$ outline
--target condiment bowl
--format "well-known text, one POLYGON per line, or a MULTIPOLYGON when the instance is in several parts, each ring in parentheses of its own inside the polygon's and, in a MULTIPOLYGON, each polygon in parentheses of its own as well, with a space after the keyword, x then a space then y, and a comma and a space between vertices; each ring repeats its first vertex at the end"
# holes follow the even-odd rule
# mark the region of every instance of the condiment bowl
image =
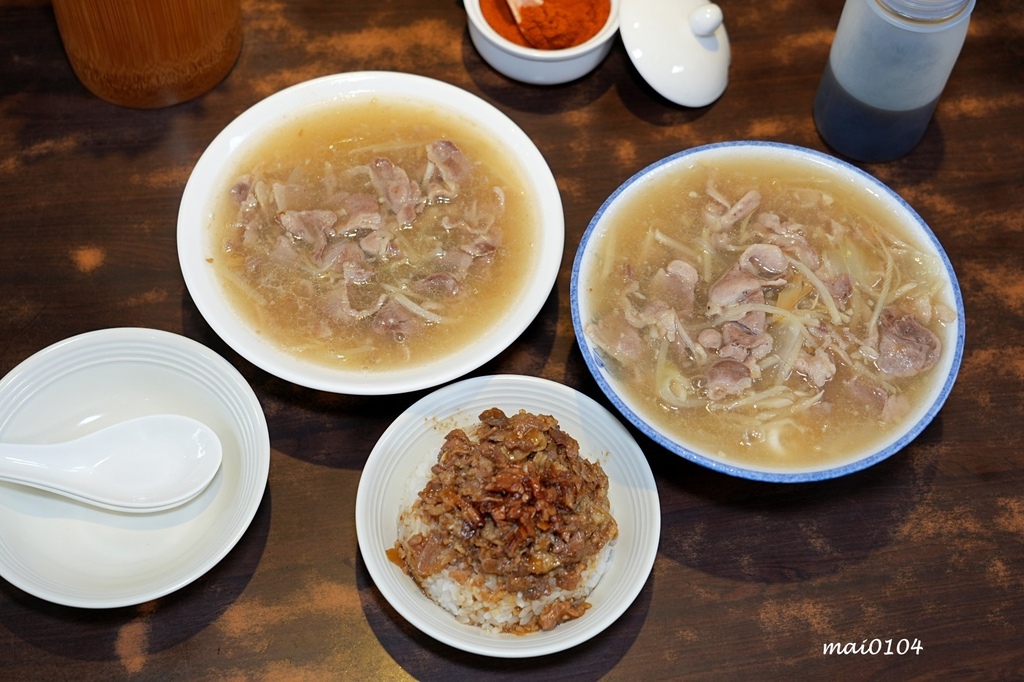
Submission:
POLYGON ((885 460, 909 445, 939 413, 954 384, 964 351, 965 317, 959 285, 947 255, 930 227, 900 196, 871 175, 828 154, 784 144, 738 140, 681 151, 643 169, 623 183, 597 211, 578 246, 571 277, 571 311, 579 347, 588 369, 614 407, 656 444, 699 465, 737 477, 779 483, 811 482, 847 475, 885 460), (748 332, 757 326, 743 311, 764 311, 769 345, 748 344, 734 361, 729 358, 744 341, 728 342, 724 324, 748 332), (760 174, 761 204, 741 216, 742 183, 730 178, 735 173, 760 174), (690 272, 693 300, 646 283, 646 271, 663 284, 690 272), (728 289, 727 268, 742 274, 751 263, 758 266, 755 285, 728 289), (784 256, 780 267, 759 269, 766 262, 748 248, 753 243, 770 245, 759 249, 784 256), (789 196, 801 198, 810 214, 764 189, 788 184, 789 196), (624 220, 639 212, 647 234, 624 236, 624 220), (626 288, 612 305, 601 300, 600 292, 611 280, 626 288), (725 387, 718 380, 726 368, 751 381, 725 387), (801 250, 801 239, 814 234, 830 234, 819 248, 807 237, 814 254, 801 250), (915 347, 928 362, 908 370, 915 347), (691 238, 683 221, 703 226, 701 236, 691 238), (630 242, 629 250, 607 248, 618 239, 630 242), (661 205, 672 205, 671 218, 656 215, 661 205), (878 244, 878 261, 864 254, 878 244), (630 388, 631 376, 646 377, 630 388))
POLYGON ((618 33, 620 0, 611 0, 609 16, 604 26, 591 38, 582 44, 565 49, 545 50, 521 46, 501 36, 486 20, 480 6, 480 0, 465 0, 470 39, 484 60, 497 71, 514 80, 537 85, 555 85, 575 80, 594 70, 607 56, 618 33))
MULTIPOLYGON (((495 357, 516 339, 534 319, 551 292, 560 265, 564 239, 564 220, 560 195, 550 168, 533 142, 511 119, 478 97, 453 85, 421 76, 391 72, 353 72, 322 77, 287 88, 260 101, 231 122, 211 143, 192 170, 180 203, 177 238, 180 265, 192 300, 211 327, 231 348, 264 371, 301 386, 342 394, 365 395, 399 394, 434 386, 464 375, 495 357), (502 195, 503 205, 515 199, 532 225, 529 234, 517 237, 517 262, 504 268, 521 274, 515 286, 503 281, 496 285, 506 289, 491 309, 494 322, 461 335, 461 340, 445 340, 442 350, 431 356, 415 356, 403 365, 371 366, 377 352, 370 353, 364 364, 335 362, 336 356, 313 358, 274 340, 242 313, 214 263, 225 258, 224 242, 214 236, 214 217, 239 176, 238 164, 258 145, 297 119, 305 122, 305 115, 355 103, 378 103, 397 108, 406 105, 445 116, 446 134, 457 140, 460 131, 469 131, 496 151, 491 154, 516 172, 519 183, 515 197, 502 195)), ((338 123, 337 140, 352 134, 346 124, 338 123)), ((423 248, 417 256, 422 262, 437 255, 423 248)), ((480 286, 465 288, 468 296, 480 295, 480 286)), ((304 345, 315 337, 311 333, 293 344, 304 345)), ((416 183, 424 171, 410 168, 416 183)), ((496 249, 499 255, 511 238, 506 238, 496 249)), ((332 337, 333 331, 321 332, 318 340, 332 337)), ((356 312, 365 317, 372 304, 356 312)), ((389 295, 398 300, 394 286, 389 295)))

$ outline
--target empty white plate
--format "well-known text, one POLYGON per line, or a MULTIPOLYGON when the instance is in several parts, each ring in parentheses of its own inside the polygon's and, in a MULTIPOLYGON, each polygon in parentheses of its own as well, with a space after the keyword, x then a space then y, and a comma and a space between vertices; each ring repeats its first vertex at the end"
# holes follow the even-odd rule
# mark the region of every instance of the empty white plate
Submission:
POLYGON ((203 492, 180 507, 150 514, 122 513, 100 509, 33 488, 0 482, 0 577, 38 597, 63 605, 93 608, 128 606, 155 599, 187 585, 218 563, 237 542, 253 519, 265 491, 269 467, 270 445, 265 416, 250 386, 228 362, 201 344, 181 336, 151 329, 123 328, 92 332, 60 341, 25 360, 0 381, 0 440, 15 442, 57 442, 81 436, 116 422, 155 413, 181 414, 205 422, 215 431, 223 446, 222 468, 203 492))

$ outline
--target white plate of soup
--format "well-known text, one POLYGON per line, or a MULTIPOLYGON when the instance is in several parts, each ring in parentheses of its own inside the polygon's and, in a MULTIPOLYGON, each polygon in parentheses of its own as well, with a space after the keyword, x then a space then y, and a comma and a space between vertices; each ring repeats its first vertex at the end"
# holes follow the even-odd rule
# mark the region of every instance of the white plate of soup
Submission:
POLYGON ((564 236, 563 208, 553 176, 538 149, 516 124, 487 102, 456 86, 416 75, 387 72, 354 72, 323 77, 287 88, 259 102, 225 127, 200 157, 185 188, 178 217, 178 255, 189 293, 208 323, 236 352, 273 375, 313 389, 352 394, 392 394, 422 389, 456 378, 482 365, 510 345, 532 321, 549 295, 560 265, 564 236))
POLYGON ((505 658, 534 657, 565 650, 592 638, 610 626, 631 605, 647 581, 655 560, 660 536, 660 511, 658 491, 648 463, 638 444, 613 414, 590 398, 566 386, 542 378, 514 375, 498 375, 470 378, 438 389, 415 403, 388 427, 370 454, 360 479, 356 502, 356 527, 361 555, 377 588, 401 616, 421 631, 450 646, 477 654, 505 658), (510 417, 522 410, 537 415, 549 415, 558 421, 558 427, 579 444, 579 457, 599 464, 607 477, 607 497, 619 534, 596 574, 596 583, 585 600, 591 606, 580 616, 549 629, 524 634, 496 631, 458 620, 453 604, 427 597, 410 575, 387 555, 400 536, 400 515, 411 506, 437 459, 448 433, 462 428, 471 438, 483 412, 497 407, 510 417))
POLYGON ((831 156, 795 146, 757 142, 730 142, 694 148, 663 159, 631 177, 602 205, 586 231, 575 258, 571 282, 571 308, 579 346, 589 370, 618 410, 656 443, 703 466, 739 477, 776 482, 804 482, 841 476, 875 464, 902 449, 935 418, 953 386, 964 348, 964 309, 956 276, 940 243, 923 219, 899 196, 872 176, 831 156))

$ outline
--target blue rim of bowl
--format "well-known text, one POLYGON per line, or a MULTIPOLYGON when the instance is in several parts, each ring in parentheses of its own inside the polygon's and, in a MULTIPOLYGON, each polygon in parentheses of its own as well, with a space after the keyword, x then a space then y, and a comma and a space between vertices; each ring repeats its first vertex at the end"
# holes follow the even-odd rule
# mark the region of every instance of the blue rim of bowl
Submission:
POLYGON ((953 387, 961 364, 965 340, 965 312, 960 287, 951 263, 939 240, 925 221, 902 197, 874 176, 851 164, 828 154, 792 144, 762 141, 734 141, 708 144, 683 150, 653 163, 634 174, 617 188, 599 208, 585 230, 574 258, 570 283, 570 306, 577 343, 589 371, 613 406, 646 436, 660 446, 697 464, 718 472, 751 480, 776 483, 801 483, 822 481, 847 475, 870 467, 890 457, 908 445, 932 422, 943 406, 953 387), (949 370, 943 385, 928 410, 904 433, 883 448, 866 457, 831 468, 807 471, 775 471, 755 469, 729 464, 698 453, 663 435, 629 407, 602 374, 604 364, 595 354, 585 336, 579 308, 578 292, 581 263, 588 244, 603 216, 622 194, 654 171, 687 157, 713 150, 743 147, 770 148, 793 153, 834 166, 860 177, 895 202, 915 221, 935 249, 949 278, 957 316, 956 327, 956 340, 949 370))

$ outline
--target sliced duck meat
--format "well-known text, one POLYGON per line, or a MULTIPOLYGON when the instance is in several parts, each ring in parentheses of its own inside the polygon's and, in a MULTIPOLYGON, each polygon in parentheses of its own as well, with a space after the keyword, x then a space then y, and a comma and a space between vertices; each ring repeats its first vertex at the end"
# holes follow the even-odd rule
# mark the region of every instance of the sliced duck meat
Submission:
POLYGON ((492 231, 478 236, 460 246, 463 251, 475 258, 486 257, 493 255, 499 247, 501 242, 500 234, 492 231))
POLYGON ((778 246, 785 252, 808 267, 811 271, 816 271, 821 265, 820 255, 817 251, 809 242, 803 225, 788 220, 783 221, 781 217, 773 213, 763 212, 757 216, 757 223, 764 230, 763 241, 778 246))
POLYGON ((749 190, 722 215, 720 219, 721 224, 726 227, 730 226, 743 219, 759 206, 762 198, 760 193, 756 190, 749 190))
MULTIPOLYGON (((721 315, 734 306, 742 304, 765 304, 763 284, 758 278, 740 268, 738 264, 731 267, 711 286, 708 296, 707 313, 712 316, 721 315)), ((762 311, 748 311, 738 321, 754 333, 761 333, 766 327, 766 314, 762 311)))
POLYGON ((835 374, 837 369, 826 349, 819 347, 812 355, 802 350, 793 366, 795 371, 806 377, 815 387, 822 388, 830 381, 835 374))
POLYGON ((727 309, 741 303, 764 302, 764 298, 760 280, 748 272, 743 271, 738 266, 734 266, 728 270, 711 286, 708 296, 708 314, 713 315, 719 315, 727 309))
POLYGON ((648 301, 639 308, 629 305, 622 310, 626 320, 630 325, 640 330, 651 328, 655 335, 666 338, 670 341, 675 341, 676 323, 676 313, 668 304, 660 300, 648 301))
POLYGON ((757 243, 749 246, 744 250, 739 260, 740 268, 760 279, 770 279, 777 278, 789 269, 789 261, 779 246, 771 244, 757 243))
POLYGON ((378 295, 377 299, 362 307, 356 307, 356 302, 352 301, 350 297, 349 285, 346 283, 339 286, 332 288, 325 298, 324 310, 331 319, 343 321, 365 319, 377 313, 382 307, 387 299, 384 295, 378 295))
POLYGON ((835 300, 843 304, 848 302, 853 293, 853 285, 850 276, 844 273, 827 283, 830 292, 835 300))
POLYGON ((295 239, 307 245, 310 252, 314 257, 319 257, 327 244, 327 240, 335 235, 333 228, 337 220, 337 215, 331 211, 319 209, 315 210, 297 211, 287 210, 277 214, 277 221, 285 231, 295 239))
POLYGON ((885 406, 888 395, 884 388, 863 375, 856 375, 842 383, 854 397, 859 404, 874 412, 881 413, 885 406))
POLYGON ((720 355, 725 348, 732 347, 743 349, 743 354, 737 353, 730 356, 742 360, 749 356, 755 359, 761 359, 771 352, 773 341, 772 335, 762 330, 758 332, 752 331, 744 325, 737 322, 726 322, 722 327, 722 349, 720 355))
POLYGON ((405 307, 393 299, 389 299, 374 315, 371 326, 375 332, 402 337, 411 333, 423 326, 424 322, 405 307))
POLYGON ((348 232, 362 228, 376 229, 381 226, 383 221, 380 211, 380 205, 376 197, 370 194, 362 193, 354 193, 344 197, 341 202, 345 217, 345 231, 348 232))
POLYGON ((371 231, 362 237, 359 241, 359 245, 369 259, 394 257, 397 253, 397 248, 394 244, 394 235, 386 230, 380 229, 371 231))
POLYGON ((664 299, 666 303, 674 309, 680 317, 686 318, 692 315, 694 306, 696 285, 699 281, 699 274, 693 266, 683 260, 674 260, 669 263, 653 277, 651 284, 652 295, 664 299))
POLYGON ((229 191, 230 196, 236 203, 241 204, 247 200, 251 193, 252 189, 252 175, 246 174, 239 177, 229 191))
MULTIPOLYGON (((349 240, 339 240, 331 243, 322 251, 318 260, 314 260, 314 264, 318 267, 320 272, 334 271, 347 272, 365 271, 369 274, 364 278, 352 275, 358 279, 365 279, 372 274, 372 270, 368 265, 365 253, 357 244, 349 240)), ((347 276, 345 281, 352 281, 347 276)))
POLYGON ((729 359, 723 359, 712 365, 708 370, 706 388, 707 396, 710 400, 717 401, 732 395, 738 395, 752 386, 752 376, 749 368, 741 362, 729 359))
POLYGON ((618 315, 610 315, 600 319, 596 324, 588 325, 586 329, 587 337, 604 352, 621 363, 626 364, 638 360, 644 351, 644 344, 638 330, 632 326, 622 317, 618 315))
POLYGON ((884 388, 865 376, 858 375, 843 383, 845 387, 854 395, 860 405, 880 417, 883 421, 892 422, 903 418, 909 413, 911 406, 906 396, 902 394, 889 394, 884 388))
POLYGON ((448 140, 438 140, 426 146, 427 159, 436 167, 440 174, 443 183, 448 192, 446 196, 450 197, 458 194, 460 186, 472 173, 473 167, 471 162, 454 143, 448 140))
POLYGON ((879 370, 894 377, 912 377, 930 368, 936 364, 941 352, 941 341, 936 335, 917 321, 913 316, 890 308, 884 311, 879 321, 880 337, 878 347, 879 356, 875 362, 879 370))
POLYGON ((414 281, 411 286, 413 291, 420 295, 432 298, 442 298, 448 296, 454 296, 458 294, 460 289, 459 281, 450 273, 442 272, 435 272, 414 281))
POLYGON ((697 337, 697 341, 700 345, 709 350, 717 350, 721 348, 723 344, 723 336, 719 330, 714 328, 707 328, 700 331, 697 337))
POLYGON ((405 170, 395 164, 385 157, 376 157, 371 163, 369 167, 372 182, 390 210, 394 213, 401 225, 412 224, 424 207, 425 199, 418 184, 410 180, 405 170))
POLYGON ((274 243, 269 253, 270 262, 280 265, 301 265, 303 260, 302 256, 295 250, 293 239, 286 234, 280 234, 274 243))

